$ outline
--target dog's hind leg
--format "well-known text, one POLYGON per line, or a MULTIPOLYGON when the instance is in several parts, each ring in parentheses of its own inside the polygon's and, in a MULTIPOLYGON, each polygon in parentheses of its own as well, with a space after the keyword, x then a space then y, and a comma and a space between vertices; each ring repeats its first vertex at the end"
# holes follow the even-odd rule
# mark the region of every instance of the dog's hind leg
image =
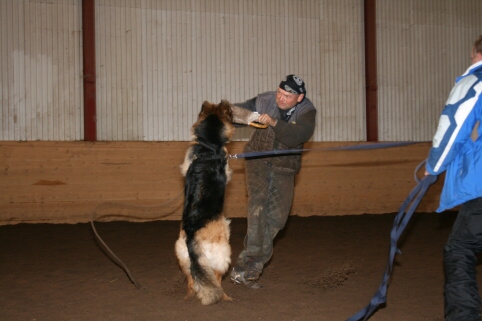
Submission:
MULTIPOLYGON (((218 284, 220 288, 221 286, 221 284, 224 273, 223 273, 216 271, 215 272, 216 281, 218 284)), ((223 291, 223 295, 222 300, 227 301, 232 301, 234 300, 230 297, 223 291)))
POLYGON ((223 297, 222 300, 226 301, 230 301, 230 302, 234 300, 225 293, 223 293, 223 297))
POLYGON ((194 281, 191 275, 186 275, 188 283, 187 289, 187 293, 184 299, 188 299, 192 297, 195 293, 194 288, 194 281))
POLYGON ((175 252, 178 259, 178 262, 184 275, 185 275, 188 283, 187 292, 185 299, 192 297, 195 293, 194 288, 194 281, 190 271, 191 264, 187 249, 185 232, 181 229, 180 234, 178 239, 175 244, 175 252))

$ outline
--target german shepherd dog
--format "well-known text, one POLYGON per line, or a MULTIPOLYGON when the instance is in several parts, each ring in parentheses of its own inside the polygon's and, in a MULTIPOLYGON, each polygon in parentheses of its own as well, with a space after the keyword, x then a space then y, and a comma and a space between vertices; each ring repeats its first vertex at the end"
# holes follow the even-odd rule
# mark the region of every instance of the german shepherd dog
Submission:
POLYGON ((224 100, 218 105, 205 101, 199 114, 198 119, 192 128, 193 141, 187 151, 180 171, 185 176, 184 201, 184 207, 179 237, 175 244, 175 250, 180 266, 188 281, 188 289, 186 299, 194 294, 198 297, 203 305, 213 304, 223 299, 231 301, 230 297, 226 295, 221 285, 222 278, 227 271, 231 262, 231 248, 229 243, 230 231, 229 225, 230 221, 223 216, 223 209, 226 185, 230 178, 231 172, 228 165, 226 144, 230 141, 234 132, 233 119, 230 103, 224 100))

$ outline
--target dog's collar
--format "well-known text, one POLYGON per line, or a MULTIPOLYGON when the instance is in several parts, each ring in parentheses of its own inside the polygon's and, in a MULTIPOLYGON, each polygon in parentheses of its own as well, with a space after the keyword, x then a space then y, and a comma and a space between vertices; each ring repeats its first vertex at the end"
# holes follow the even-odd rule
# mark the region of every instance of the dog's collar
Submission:
POLYGON ((228 158, 228 156, 224 150, 225 149, 221 149, 219 153, 214 146, 201 141, 198 141, 197 139, 196 143, 210 150, 214 153, 214 155, 208 156, 203 155, 201 156, 196 156, 196 159, 199 160, 210 160, 223 159, 228 158))
POLYGON ((216 153, 216 150, 214 146, 213 148, 213 146, 201 141, 197 141, 199 140, 195 141, 200 145, 201 145, 207 148, 215 153, 216 153))

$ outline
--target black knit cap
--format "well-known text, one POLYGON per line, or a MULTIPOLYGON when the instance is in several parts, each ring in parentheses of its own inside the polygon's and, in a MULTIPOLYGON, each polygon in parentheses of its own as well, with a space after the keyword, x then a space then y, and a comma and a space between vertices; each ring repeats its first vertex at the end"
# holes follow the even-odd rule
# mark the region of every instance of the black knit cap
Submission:
POLYGON ((306 94, 305 84, 302 78, 296 75, 292 74, 287 76, 286 75, 285 79, 280 82, 279 87, 280 88, 295 95, 306 94))

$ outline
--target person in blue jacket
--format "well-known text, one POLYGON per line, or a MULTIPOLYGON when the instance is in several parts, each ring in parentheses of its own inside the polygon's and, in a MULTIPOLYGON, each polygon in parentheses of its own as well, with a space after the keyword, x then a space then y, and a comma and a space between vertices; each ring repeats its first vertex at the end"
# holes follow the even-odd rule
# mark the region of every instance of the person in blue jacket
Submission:
POLYGON ((472 64, 463 75, 457 78, 454 86, 450 93, 445 106, 440 117, 438 125, 426 163, 425 175, 438 175, 445 171, 446 175, 444 184, 440 198, 440 205, 437 212, 460 206, 452 231, 444 248, 445 282, 444 287, 444 310, 446 321, 461 320, 468 321, 481 320, 481 300, 476 279, 477 254, 482 253, 482 127, 481 123, 482 115, 482 34, 473 44, 471 55, 472 64))

